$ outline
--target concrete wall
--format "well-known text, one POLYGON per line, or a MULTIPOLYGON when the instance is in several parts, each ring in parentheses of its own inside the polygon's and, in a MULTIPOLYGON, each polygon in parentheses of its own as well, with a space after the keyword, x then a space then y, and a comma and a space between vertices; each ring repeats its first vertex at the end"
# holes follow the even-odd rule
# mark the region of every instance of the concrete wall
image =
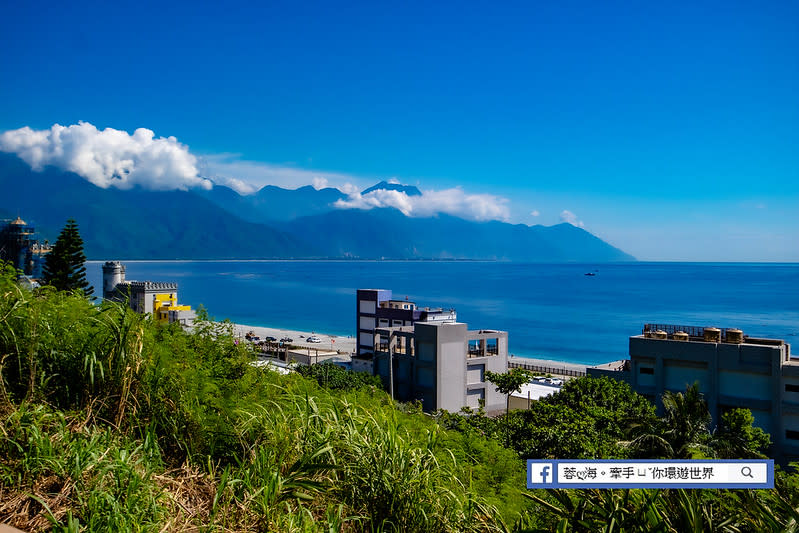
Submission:
POLYGON ((466 405, 466 338, 467 328, 466 324, 460 323, 432 324, 421 323, 416 325, 417 342, 432 342, 437 344, 436 377, 436 400, 437 408, 455 412, 459 410, 466 405))
POLYGON ((724 411, 731 408, 741 407, 750 409, 755 419, 755 424, 770 434, 774 444, 773 455, 779 460, 799 456, 799 432, 799 415, 799 392, 785 391, 788 384, 799 386, 799 363, 793 363, 788 359, 789 345, 772 340, 757 344, 751 340, 740 344, 707 342, 694 340, 687 342, 637 336, 629 338, 631 363, 630 382, 634 389, 655 399, 659 409, 663 408, 659 399, 666 390, 677 392, 684 391, 686 386, 697 380, 707 402, 715 425, 724 411), (640 373, 642 368, 654 368, 653 374, 640 373))

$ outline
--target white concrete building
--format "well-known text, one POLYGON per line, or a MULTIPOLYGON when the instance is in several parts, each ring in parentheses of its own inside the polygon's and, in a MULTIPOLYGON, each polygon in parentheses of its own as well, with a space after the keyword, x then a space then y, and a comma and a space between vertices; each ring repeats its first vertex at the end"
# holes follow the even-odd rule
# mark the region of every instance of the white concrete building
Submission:
POLYGON ((488 412, 503 410, 506 404, 506 397, 496 391, 495 387, 485 380, 485 373, 489 371, 500 373, 507 372, 508 332, 489 330, 469 331, 466 324, 454 322, 417 322, 413 326, 378 328, 375 332, 374 363, 374 374, 381 376, 397 400, 404 401, 420 400, 425 411, 430 412, 441 408, 455 413, 464 407, 477 409, 482 405, 488 412))

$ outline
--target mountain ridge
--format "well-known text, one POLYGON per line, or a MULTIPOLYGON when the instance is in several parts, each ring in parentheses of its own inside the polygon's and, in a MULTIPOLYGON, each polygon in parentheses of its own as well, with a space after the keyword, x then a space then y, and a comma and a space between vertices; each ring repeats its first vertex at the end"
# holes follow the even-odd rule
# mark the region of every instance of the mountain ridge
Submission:
MULTIPOLYGON (((407 217, 394 208, 358 209, 335 209, 331 204, 347 195, 331 188, 317 190, 309 186, 293 190, 267 185, 255 193, 261 197, 254 207, 270 211, 270 223, 260 222, 262 214, 246 210, 238 201, 243 196, 224 186, 213 195, 208 191, 151 191, 138 188, 127 190, 99 188, 75 174, 48 167, 41 172, 34 172, 16 156, 0 153, 0 209, 8 213, 17 212, 51 233, 71 217, 77 219, 88 258, 165 259, 450 259, 549 262, 585 262, 635 261, 633 257, 584 230, 567 224, 551 226, 512 224, 497 221, 475 222, 444 214, 423 218, 407 217)), ((56 235, 45 234, 52 242, 56 235)))

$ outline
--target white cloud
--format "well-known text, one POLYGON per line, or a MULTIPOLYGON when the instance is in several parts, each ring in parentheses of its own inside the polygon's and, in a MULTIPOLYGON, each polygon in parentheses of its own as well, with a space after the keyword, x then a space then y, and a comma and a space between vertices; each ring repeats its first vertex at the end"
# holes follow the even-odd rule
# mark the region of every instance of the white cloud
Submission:
POLYGON ((531 216, 536 217, 540 216, 540 212, 537 210, 533 210, 530 214, 531 216))
POLYGON ((87 121, 65 127, 55 123, 49 130, 33 130, 29 126, 0 133, 0 151, 14 153, 30 165, 33 170, 38 171, 49 165, 75 173, 101 188, 116 187, 122 189, 130 189, 137 185, 150 190, 184 190, 196 187, 211 189, 211 182, 199 176, 196 158, 189 151, 187 146, 179 143, 175 137, 155 137, 151 130, 143 128, 136 129, 132 136, 124 131, 107 128, 101 131, 87 121))
POLYGON ((312 185, 315 189, 320 190, 328 187, 329 185, 328 179, 327 179, 323 177, 314 177, 312 181, 312 185))
POLYGON ((357 186, 348 182, 343 185, 338 187, 340 191, 349 196, 357 195, 361 189, 357 186))
POLYGON ((260 187, 237 178, 226 176, 217 175, 213 177, 213 182, 218 185, 229 187, 235 191, 240 195, 251 195, 258 191, 260 187))
MULTIPOLYGON (((369 181, 351 175, 340 173, 302 169, 287 165, 281 165, 240 159, 239 154, 224 153, 200 156, 199 165, 202 172, 216 183, 227 185, 226 180, 235 179, 247 184, 253 193, 265 185, 273 185, 290 189, 294 189, 310 184, 316 188, 325 187, 336 187, 349 195, 348 187, 353 187, 352 182, 358 183, 364 187, 368 186, 369 181)), ((251 193, 235 189, 243 195, 251 193)))
MULTIPOLYGON (((359 192, 375 181, 341 173, 308 170, 289 166, 242 160, 238 154, 215 154, 197 157, 174 137, 155 137, 151 130, 139 128, 132 134, 110 128, 99 130, 90 123, 80 122, 70 126, 53 125, 49 130, 36 130, 26 127, 0 133, 0 151, 15 153, 37 171, 49 165, 73 172, 102 188, 114 187, 128 189, 138 186, 153 190, 184 190, 195 187, 210 189, 213 183, 229 187, 243 195, 252 194, 265 185, 295 188, 310 184, 315 188, 336 187, 349 197, 334 204, 338 208, 371 209, 377 207, 395 207, 407 216, 426 217, 444 213, 476 221, 498 220, 507 221, 511 218, 507 199, 489 194, 468 194, 459 187, 442 190, 425 190, 418 196, 410 196, 400 191, 376 190, 362 196, 359 192)), ((401 184, 397 178, 390 178, 388 183, 401 184)))
POLYGON ((392 207, 397 209, 407 216, 416 217, 426 217, 433 216, 439 213, 444 213, 475 221, 499 220, 508 221, 510 217, 508 199, 488 194, 467 194, 459 187, 439 191, 431 190, 422 191, 421 195, 408 196, 405 192, 381 189, 370 192, 364 195, 357 192, 351 193, 347 199, 336 201, 335 207, 343 209, 367 209, 387 207, 392 207))
POLYGON ((398 179, 394 177, 387 180, 388 183, 391 184, 401 184, 401 181, 398 179))
POLYGON ((560 214, 560 221, 568 223, 577 227, 584 228, 584 222, 578 219, 577 215, 568 210, 563 210, 560 214))

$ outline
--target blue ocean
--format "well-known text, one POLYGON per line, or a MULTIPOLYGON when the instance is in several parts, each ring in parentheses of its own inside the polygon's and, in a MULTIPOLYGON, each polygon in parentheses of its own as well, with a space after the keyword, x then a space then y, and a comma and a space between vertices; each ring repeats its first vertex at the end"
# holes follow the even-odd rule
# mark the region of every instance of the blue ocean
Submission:
MULTIPOLYGON (((792 344, 799 333, 799 264, 620 263, 616 264, 528 264, 489 262, 397 261, 126 261, 128 280, 177 281, 180 301, 196 307, 203 305, 216 320, 228 319, 238 323, 353 336, 355 325, 355 292, 357 288, 391 288, 395 298, 407 298, 421 306, 456 308, 459 321, 468 323, 471 329, 498 329, 508 331, 510 354, 584 364, 597 364, 627 357, 629 336, 640 333, 645 322, 740 328, 748 335, 783 339, 792 344)), ((88 279, 100 296, 102 284, 101 261, 87 264, 88 279)))

